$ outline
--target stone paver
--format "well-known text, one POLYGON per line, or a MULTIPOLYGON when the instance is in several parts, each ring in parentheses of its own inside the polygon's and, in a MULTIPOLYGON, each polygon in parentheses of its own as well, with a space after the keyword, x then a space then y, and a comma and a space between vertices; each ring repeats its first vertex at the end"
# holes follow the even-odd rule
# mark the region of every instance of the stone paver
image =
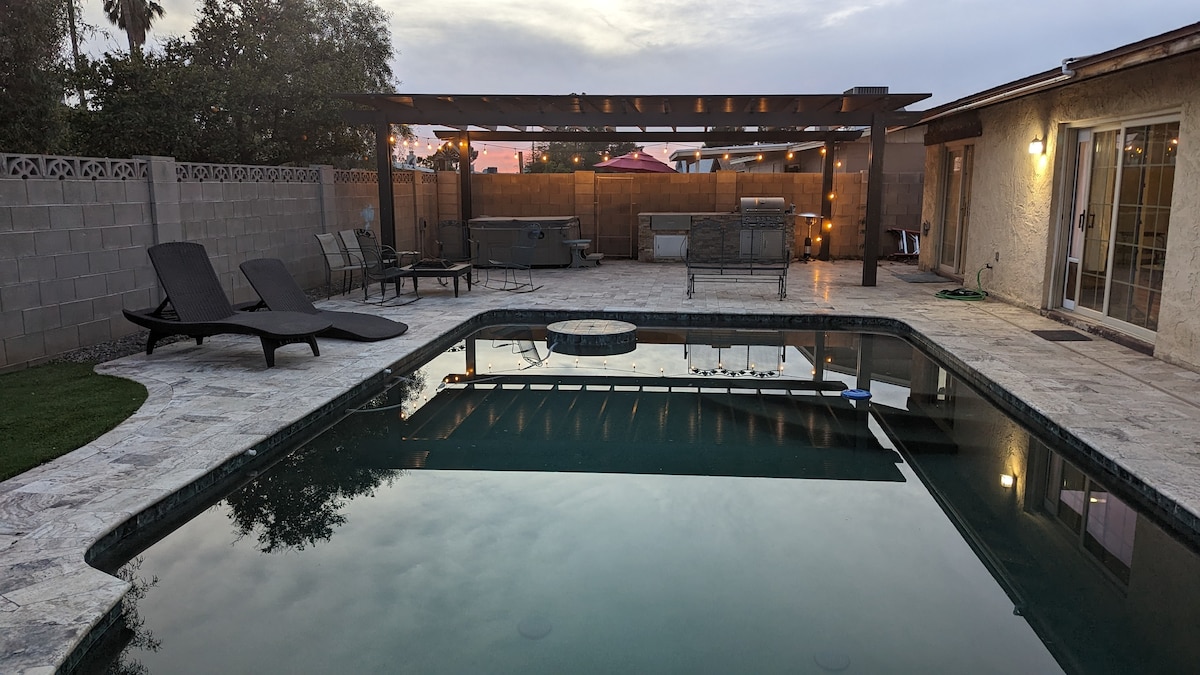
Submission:
POLYGON ((376 344, 321 340, 321 357, 314 358, 303 344, 279 349, 276 368, 266 370, 257 338, 222 336, 160 347, 153 356, 138 355, 103 364, 98 370, 143 382, 151 392, 145 405, 125 423, 84 448, 0 484, 0 673, 52 673, 118 602, 127 584, 86 565, 86 550, 119 525, 196 480, 475 315, 494 308, 752 314, 822 314, 892 318, 904 323, 943 353, 1088 444, 1099 457, 1147 485, 1190 523, 1200 516, 1200 376, 1098 338, 1088 342, 1047 342, 1029 331, 1063 327, 1030 311, 993 301, 979 303, 939 300, 932 294, 953 284, 907 283, 895 275, 913 273, 913 267, 883 263, 877 287, 860 287, 861 263, 854 261, 792 265, 787 299, 780 302, 769 284, 704 284, 689 301, 685 293, 685 271, 681 265, 607 261, 601 267, 534 271, 540 291, 515 295, 478 286, 455 299, 450 289, 426 283, 421 301, 402 307, 363 306, 351 295, 326 302, 328 308, 375 312, 405 321, 411 328, 405 335, 376 344))

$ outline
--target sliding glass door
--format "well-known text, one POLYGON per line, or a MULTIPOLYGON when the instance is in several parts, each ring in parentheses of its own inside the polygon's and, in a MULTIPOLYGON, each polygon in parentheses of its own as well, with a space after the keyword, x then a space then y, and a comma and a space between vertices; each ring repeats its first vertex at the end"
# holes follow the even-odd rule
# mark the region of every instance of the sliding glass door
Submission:
POLYGON ((1152 342, 1157 326, 1171 210, 1179 121, 1165 120, 1079 130, 1076 147, 1074 208, 1068 227, 1062 306, 1152 342))

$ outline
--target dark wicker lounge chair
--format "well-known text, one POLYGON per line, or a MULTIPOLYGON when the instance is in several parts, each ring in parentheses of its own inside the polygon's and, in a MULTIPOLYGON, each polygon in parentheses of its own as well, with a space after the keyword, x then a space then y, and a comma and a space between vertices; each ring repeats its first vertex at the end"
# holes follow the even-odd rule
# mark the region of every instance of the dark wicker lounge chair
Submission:
POLYGON ((261 305, 273 311, 300 312, 329 319, 333 326, 321 332, 318 336, 361 341, 374 341, 392 338, 404 333, 409 328, 406 324, 371 314, 321 310, 314 307, 303 291, 296 283, 281 260, 272 258, 248 260, 240 265, 241 270, 262 300, 261 305))
POLYGON ((244 334, 259 336, 268 368, 274 366, 276 348, 287 344, 304 343, 310 346, 314 356, 320 355, 315 335, 330 328, 332 323, 329 319, 300 312, 273 312, 253 313, 236 311, 227 298, 203 246, 193 242, 170 242, 150 247, 147 251, 167 298, 156 309, 124 310, 126 318, 136 324, 150 330, 146 352, 151 355, 158 340, 173 335, 183 335, 194 338, 201 345, 204 337, 222 334, 244 334))

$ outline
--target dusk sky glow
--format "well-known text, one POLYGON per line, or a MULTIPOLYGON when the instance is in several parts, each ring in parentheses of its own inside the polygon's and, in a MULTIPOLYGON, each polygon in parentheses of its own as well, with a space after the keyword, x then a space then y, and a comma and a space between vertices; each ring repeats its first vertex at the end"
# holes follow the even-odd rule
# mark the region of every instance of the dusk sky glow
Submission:
MULTIPOLYGON (((376 0, 390 14, 398 91, 416 93, 767 94, 790 93, 838 93, 856 85, 889 86, 893 92, 933 94, 915 108, 927 108, 1058 66, 1064 58, 1092 55, 1199 21, 1200 9, 1193 0, 1092 0, 987 2, 980 0, 748 0, 737 2, 694 0, 450 0, 425 3, 376 0)), ((200 3, 195 0, 159 0, 166 12, 150 36, 186 35, 200 3)), ((84 3, 84 20, 100 29, 86 43, 89 53, 124 50, 125 40, 102 17, 99 0, 84 3)), ((512 172, 515 143, 491 145, 475 167, 496 166, 512 172)), ((418 155, 424 154, 433 134, 423 129, 418 155)), ((661 144, 647 148, 662 159, 661 144)))

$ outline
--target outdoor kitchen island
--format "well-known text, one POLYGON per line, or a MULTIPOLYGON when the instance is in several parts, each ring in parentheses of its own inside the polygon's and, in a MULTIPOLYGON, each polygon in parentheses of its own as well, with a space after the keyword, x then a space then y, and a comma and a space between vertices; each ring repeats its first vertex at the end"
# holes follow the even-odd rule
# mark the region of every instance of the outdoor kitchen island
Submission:
POLYGON ((732 226, 764 218, 782 224, 786 232, 786 241, 790 243, 794 236, 794 216, 785 210, 782 198, 744 198, 739 201, 740 210, 735 212, 642 212, 638 214, 638 260, 644 262, 678 262, 687 259, 688 238, 694 223, 701 221, 712 221, 732 226))

